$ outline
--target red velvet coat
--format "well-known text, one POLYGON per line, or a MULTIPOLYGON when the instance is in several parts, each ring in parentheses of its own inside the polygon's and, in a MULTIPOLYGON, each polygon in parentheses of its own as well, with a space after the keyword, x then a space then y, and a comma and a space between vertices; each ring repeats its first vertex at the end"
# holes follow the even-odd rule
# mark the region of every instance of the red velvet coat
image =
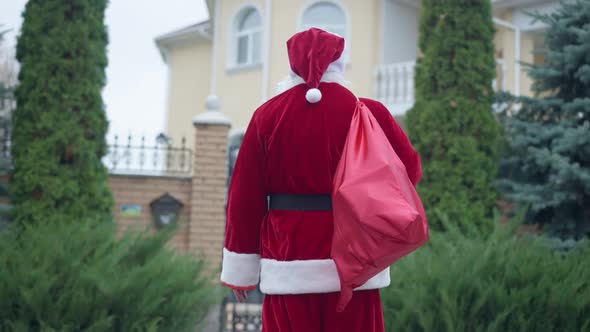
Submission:
MULTIPOLYGON (((305 94, 308 88, 303 84, 295 87, 265 103, 254 113, 240 149, 230 186, 228 201, 226 235, 221 282, 235 289, 254 289, 260 280, 261 292, 268 294, 299 294, 336 292, 341 290, 334 262, 330 258, 333 221, 331 211, 268 211, 266 196, 270 194, 330 194, 332 190, 332 181, 345 141, 355 106, 356 98, 350 91, 338 84, 324 82, 319 86, 324 98, 318 103, 313 105, 306 101, 305 94)), ((362 98, 380 124, 397 154, 405 165, 411 180, 415 185, 422 176, 419 156, 405 134, 386 108, 378 102, 362 98)), ((388 286, 390 282, 389 272, 388 268, 358 289, 375 289, 388 286)))

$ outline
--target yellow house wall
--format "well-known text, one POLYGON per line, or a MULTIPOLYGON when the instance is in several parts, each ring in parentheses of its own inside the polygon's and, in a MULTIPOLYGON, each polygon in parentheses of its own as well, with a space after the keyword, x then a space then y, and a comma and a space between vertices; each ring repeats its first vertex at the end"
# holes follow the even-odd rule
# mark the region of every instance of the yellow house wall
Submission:
MULTIPOLYGON (((234 17, 246 6, 256 6, 264 18, 266 10, 266 0, 225 0, 221 3, 220 20, 220 31, 218 49, 218 94, 220 98, 222 110, 231 120, 233 128, 243 128, 247 126, 253 112, 263 101, 263 86, 264 74, 263 65, 247 69, 235 70, 229 67, 234 17)), ((353 0, 336 1, 343 7, 348 16, 350 28, 349 33, 350 52, 351 60, 347 67, 346 78, 352 82, 351 90, 362 96, 372 96, 373 86, 372 72, 378 61, 381 34, 380 29, 380 0, 357 1, 353 0)), ((318 1, 301 0, 297 1, 281 1, 273 0, 272 5, 272 12, 270 34, 270 48, 268 68, 268 89, 266 94, 269 99, 276 94, 276 84, 288 75, 289 65, 285 42, 299 29, 301 17, 304 9, 318 1)))
POLYGON ((361 1, 355 0, 343 0, 342 3, 350 15, 351 33, 351 61, 349 69, 347 73, 347 77, 352 83, 351 89, 359 96, 373 97, 374 86, 373 85, 373 72, 379 60, 381 37, 380 25, 375 22, 381 17, 380 10, 381 6, 380 1, 374 0, 361 1))
MULTIPOLYGON (((381 6, 381 0, 340 0, 332 1, 341 5, 348 17, 349 31, 350 61, 347 66, 346 79, 352 82, 351 89, 357 94, 363 96, 372 96, 373 86, 372 72, 378 61, 380 52, 381 20, 380 10, 381 6)), ((289 71, 289 65, 286 45, 286 41, 301 28, 301 17, 305 9, 320 0, 278 1, 274 0, 272 10, 271 49, 269 66, 269 87, 268 96, 276 96, 276 84, 287 76, 289 71)))
POLYGON ((261 103, 262 99, 262 90, 263 68, 262 64, 252 68, 234 70, 230 65, 232 35, 234 20, 239 12, 246 6, 255 6, 260 12, 264 24, 265 9, 263 0, 222 0, 220 7, 220 20, 219 25, 220 31, 217 57, 218 61, 217 66, 218 84, 217 89, 217 93, 220 99, 222 112, 231 119, 233 128, 245 128, 249 122, 253 113, 261 103))
MULTIPOLYGON (((265 23, 266 0, 222 0, 220 4, 219 39, 217 54, 217 93, 221 102, 221 111, 231 119, 233 128, 246 128, 253 112, 263 101, 264 72, 263 64, 249 69, 233 70, 230 66, 230 46, 234 20, 238 12, 246 6, 255 6, 260 12, 265 23)), ((169 61, 170 70, 167 125, 167 130, 177 143, 183 135, 187 137, 189 146, 192 146, 192 117, 205 110, 204 103, 210 91, 212 47, 212 42, 195 42, 171 47, 169 61)), ((374 97, 374 85, 373 70, 379 63, 382 50, 382 0, 327 0, 339 3, 344 8, 349 20, 350 61, 347 67, 346 77, 352 84, 351 89, 359 96, 374 97)), ((266 94, 269 99, 276 94, 276 84, 288 74, 289 66, 285 42, 299 29, 302 11, 319 0, 272 0, 272 12, 270 32, 270 48, 268 68, 268 89, 266 94)), ((505 89, 515 93, 514 79, 515 57, 514 46, 515 34, 512 30, 496 25, 495 45, 497 58, 504 58, 506 65, 505 89)), ((535 60, 532 54, 533 39, 523 32, 521 39, 521 60, 529 63, 535 60)), ((530 94, 531 81, 523 69, 521 75, 521 93, 530 94)), ((512 22, 512 11, 495 12, 495 17, 512 22)), ((266 56, 267 50, 263 48, 263 60, 266 56)))
POLYGON ((212 43, 203 41, 201 42, 190 42, 177 45, 169 49, 168 64, 169 69, 166 125, 166 131, 172 137, 174 146, 179 146, 182 137, 186 138, 188 147, 192 147, 194 139, 194 131, 192 123, 192 118, 196 115, 202 112, 205 108, 205 101, 210 91, 211 63, 211 55, 212 43))
POLYGON ((280 6, 277 1, 273 1, 271 29, 271 33, 269 65, 269 78, 268 97, 276 96, 276 85, 289 74, 289 64, 286 46, 287 40, 297 31, 299 18, 305 1, 295 0, 288 1, 280 1, 280 6))

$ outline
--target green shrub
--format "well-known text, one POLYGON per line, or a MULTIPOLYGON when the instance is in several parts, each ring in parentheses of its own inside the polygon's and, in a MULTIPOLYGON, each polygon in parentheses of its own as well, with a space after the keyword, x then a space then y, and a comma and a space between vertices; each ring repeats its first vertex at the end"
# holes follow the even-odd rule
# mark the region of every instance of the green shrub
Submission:
POLYGON ((451 226, 446 234, 432 233, 429 244, 395 265, 392 270, 392 286, 382 292, 387 331, 409 331, 414 332, 427 331, 448 332, 477 331, 529 331, 533 332, 558 331, 590 331, 590 249, 587 243, 566 253, 555 251, 548 246, 546 239, 529 236, 514 237, 513 227, 497 226, 490 236, 485 237, 473 232, 464 237, 455 227, 451 226))
POLYGON ((112 332, 157 331, 194 331, 198 321, 202 320, 209 308, 217 300, 217 292, 211 285, 211 276, 207 275, 204 261, 180 255, 167 247, 171 234, 167 232, 149 236, 137 233, 127 233, 119 239, 115 238, 116 226, 112 223, 79 223, 41 223, 32 225, 21 231, 11 228, 0 234, 0 331, 31 332, 107 331, 112 332))
POLYGON ((418 188, 433 229, 442 229, 437 212, 444 212, 454 224, 466 224, 477 223, 481 230, 490 230, 490 220, 497 196, 494 186, 500 153, 501 129, 492 112, 493 96, 492 86, 495 70, 492 12, 490 1, 423 0, 420 21, 420 49, 422 54, 418 60, 416 70, 416 103, 406 116, 406 123, 411 140, 421 156, 424 164, 424 177, 418 188))
POLYGON ((75 221, 88 218, 109 218, 114 201, 108 185, 108 173, 101 160, 107 151, 106 136, 108 124, 101 93, 106 81, 105 70, 107 63, 106 50, 108 39, 104 18, 107 0, 28 0, 23 15, 23 22, 17 45, 16 56, 21 66, 18 85, 15 92, 17 106, 12 115, 12 142, 11 147, 14 169, 10 185, 11 201, 14 206, 13 219, 18 222, 58 222, 62 220, 75 221))

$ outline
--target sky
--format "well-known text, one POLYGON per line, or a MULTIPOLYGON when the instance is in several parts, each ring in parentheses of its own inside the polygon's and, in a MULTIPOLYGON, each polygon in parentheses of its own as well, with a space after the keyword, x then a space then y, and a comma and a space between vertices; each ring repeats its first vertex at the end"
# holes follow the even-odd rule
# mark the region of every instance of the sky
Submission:
MULTIPOLYGON (((208 18, 207 8, 204 0, 110 0, 106 15, 106 23, 109 30, 109 41, 108 52, 109 64, 107 68, 107 84, 102 93, 110 123, 109 141, 116 134, 125 136, 130 134, 137 137, 145 134, 148 142, 164 129, 164 123, 167 92, 167 69, 154 42, 156 37, 171 31, 190 25, 208 18)), ((28 0, 0 0, 0 24, 13 30, 7 37, 7 42, 14 46, 22 21, 21 14, 28 0)))

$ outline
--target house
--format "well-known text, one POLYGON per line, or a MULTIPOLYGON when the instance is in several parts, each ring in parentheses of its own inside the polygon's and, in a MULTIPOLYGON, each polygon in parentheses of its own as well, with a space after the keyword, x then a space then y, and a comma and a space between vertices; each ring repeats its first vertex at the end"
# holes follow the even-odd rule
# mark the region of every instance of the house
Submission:
MULTIPOLYGON (((352 83, 351 89, 358 95, 375 98, 383 102, 396 117, 400 117, 414 104, 414 69, 418 51, 420 0, 206 0, 211 20, 189 26, 156 38, 156 43, 169 70, 166 130, 175 142, 184 136, 191 137, 191 118, 207 109, 218 109, 231 120, 233 128, 239 132, 246 127, 255 109, 262 103, 275 95, 275 85, 287 75, 289 67, 285 43, 293 33, 312 27, 319 27, 343 36, 346 40, 347 77, 352 83)), ((543 31, 546 27, 541 22, 534 22, 525 12, 529 11, 550 12, 558 6, 559 1, 533 0, 492 0, 494 21, 497 32, 495 36, 497 67, 497 77, 493 84, 496 90, 507 90, 517 95, 530 93, 531 81, 523 70, 521 63, 540 63, 544 59, 538 51, 543 48, 543 31)))

